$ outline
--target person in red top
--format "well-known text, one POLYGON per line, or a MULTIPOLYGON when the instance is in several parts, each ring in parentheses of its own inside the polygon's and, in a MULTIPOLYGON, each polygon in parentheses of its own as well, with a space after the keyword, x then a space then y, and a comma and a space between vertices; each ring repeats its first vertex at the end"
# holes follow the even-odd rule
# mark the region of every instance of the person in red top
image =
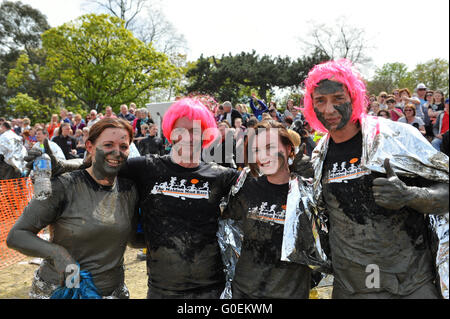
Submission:
POLYGON ((114 113, 111 106, 107 106, 105 109, 105 114, 102 118, 102 119, 105 118, 117 118, 117 117, 114 113))
POLYGON ((50 140, 53 136, 54 130, 60 126, 59 119, 58 115, 56 114, 52 114, 52 117, 50 122, 47 127, 47 130, 49 134, 49 138, 50 140))
POLYGON ((386 104, 390 113, 390 118, 392 121, 396 121, 400 118, 404 116, 402 110, 398 108, 395 107, 396 103, 394 96, 391 95, 387 97, 386 104))
POLYGON ((449 129, 449 99, 446 99, 445 102, 444 107, 444 111, 442 112, 437 116, 435 124, 433 126, 433 132, 435 136, 435 137, 431 142, 434 148, 440 151, 440 147, 442 143, 442 137, 449 129))

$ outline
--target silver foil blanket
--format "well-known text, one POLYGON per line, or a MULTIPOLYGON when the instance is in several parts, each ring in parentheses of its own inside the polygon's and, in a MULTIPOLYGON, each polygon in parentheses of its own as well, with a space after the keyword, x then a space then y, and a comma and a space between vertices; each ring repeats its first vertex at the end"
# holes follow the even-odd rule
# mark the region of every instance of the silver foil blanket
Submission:
MULTIPOLYGON (((243 234, 240 222, 230 219, 219 219, 219 225, 217 234, 219 246, 220 248, 226 276, 226 283, 225 288, 220 297, 220 299, 231 299, 232 297, 231 283, 234 277, 235 267, 240 255, 243 237, 243 234)), ((242 171, 229 193, 226 197, 222 198, 220 205, 221 213, 225 210, 232 196, 235 196, 243 185, 250 170, 246 167, 242 171)))
POLYGON ((17 168, 22 172, 24 171, 26 162, 25 164, 24 158, 27 154, 26 148, 23 145, 22 138, 10 130, 9 130, 0 135, 0 154, 4 155, 5 161, 8 164, 13 166, 17 168))
POLYGON ((438 284, 443 298, 449 299, 449 258, 448 260, 449 252, 449 215, 448 213, 444 215, 429 215, 431 229, 433 233, 432 246, 433 254, 435 257, 438 284))
POLYGON ((225 268, 226 280, 225 288, 220 297, 220 299, 232 299, 232 295, 231 284, 234 277, 235 270, 236 264, 238 260, 240 255, 242 242, 243 238, 242 231, 239 222, 231 219, 226 219, 222 220, 219 220, 219 229, 217 234, 218 238, 219 246, 221 250, 223 263, 225 268))
MULTIPOLYGON (((449 184, 449 159, 447 155, 436 150, 422 135, 416 128, 408 124, 399 123, 383 118, 364 115, 361 120, 361 129, 363 137, 363 142, 361 164, 363 168, 382 173, 386 172, 383 166, 385 158, 389 158, 391 166, 397 175, 411 177, 419 176, 432 181, 449 184)), ((449 281, 448 273, 449 268, 448 247, 449 217, 448 213, 443 215, 429 215, 429 225, 433 233, 431 246, 435 247, 433 254, 442 296, 447 299, 449 295, 448 291, 449 281)), ((314 150, 311 158, 315 173, 313 186, 314 190, 314 201, 321 202, 322 188, 321 182, 323 162, 327 153, 329 138, 328 133, 318 143, 314 150)))
POLYGON ((331 264, 327 257, 323 246, 327 244, 327 237, 328 231, 325 218, 320 215, 314 201, 314 197, 312 181, 295 176, 291 178, 286 208, 286 212, 281 255, 281 260, 298 263, 309 266, 311 269, 327 273, 331 273, 331 264))
POLYGON ((362 119, 363 145, 363 152, 361 160, 361 164, 367 169, 381 173, 385 173, 383 165, 385 159, 389 157, 391 166, 398 175, 413 177, 420 176, 428 180, 449 183, 449 157, 443 153, 436 150, 424 137, 419 131, 410 125, 379 118, 373 118, 368 116, 362 119))

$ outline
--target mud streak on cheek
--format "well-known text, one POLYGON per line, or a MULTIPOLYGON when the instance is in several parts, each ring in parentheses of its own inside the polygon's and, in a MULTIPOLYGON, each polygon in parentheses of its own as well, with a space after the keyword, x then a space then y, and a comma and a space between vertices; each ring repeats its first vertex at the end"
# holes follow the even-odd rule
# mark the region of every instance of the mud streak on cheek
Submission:
POLYGON ((115 159, 119 160, 122 155, 121 153, 115 150, 111 152, 105 152, 102 148, 98 147, 96 149, 95 161, 93 165, 93 172, 95 177, 99 180, 107 180, 111 182, 117 176, 120 166, 115 168, 109 166, 106 161, 106 157, 109 155, 113 155, 115 159))
POLYGON ((326 129, 329 129, 330 127, 326 121, 323 115, 324 114, 317 109, 319 108, 314 108, 314 110, 318 120, 323 124, 326 129))
POLYGON ((278 168, 280 169, 284 167, 287 163, 286 158, 284 154, 285 153, 279 152, 277 152, 278 161, 281 161, 278 164, 278 168))
POLYGON ((349 122, 352 115, 352 106, 351 102, 347 102, 340 105, 335 105, 334 108, 338 111, 341 116, 341 120, 336 129, 340 129, 342 128, 349 122))

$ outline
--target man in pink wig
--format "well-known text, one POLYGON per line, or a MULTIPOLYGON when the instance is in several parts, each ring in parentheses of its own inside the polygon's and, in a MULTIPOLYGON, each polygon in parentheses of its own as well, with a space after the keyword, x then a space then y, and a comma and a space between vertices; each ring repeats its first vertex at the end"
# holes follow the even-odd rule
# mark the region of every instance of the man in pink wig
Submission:
MULTIPOLYGON (((447 247, 448 249, 448 156, 433 150, 431 145, 419 134, 405 125, 379 118, 371 117, 365 114, 366 91, 364 82, 348 60, 343 59, 316 65, 310 72, 305 82, 305 107, 304 112, 306 119, 314 129, 328 133, 319 142, 311 157, 315 171, 314 195, 317 201, 324 202, 325 211, 329 218, 329 240, 334 278, 333 298, 438 298, 439 294, 435 280, 435 271, 427 229, 428 217, 447 229, 447 247)), ((448 252, 446 257, 437 255, 440 260, 446 259, 448 281, 448 252)), ((440 291, 445 296, 445 288, 440 291)), ((440 275, 442 269, 436 269, 440 275)))

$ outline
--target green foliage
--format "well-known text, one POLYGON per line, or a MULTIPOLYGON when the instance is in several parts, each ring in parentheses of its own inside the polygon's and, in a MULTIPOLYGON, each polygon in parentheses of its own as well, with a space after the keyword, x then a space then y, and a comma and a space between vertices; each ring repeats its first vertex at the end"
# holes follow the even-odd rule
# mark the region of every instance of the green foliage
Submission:
MULTIPOLYGON (((47 87, 37 76, 31 81, 25 81, 26 77, 22 77, 22 82, 13 83, 13 87, 7 86, 7 77, 10 72, 15 66, 17 61, 21 56, 20 66, 23 68, 21 72, 25 72, 26 64, 37 65, 42 65, 44 60, 39 52, 41 44, 41 33, 50 28, 45 17, 40 11, 35 9, 28 5, 23 4, 19 1, 3 1, 0 6, 0 106, 5 106, 10 98, 14 97, 20 92, 27 93, 41 101, 45 98, 52 97, 47 87), (28 62, 25 63, 22 53, 28 55, 28 62)), ((0 116, 7 116, 7 109, 4 107, 0 107, 0 116)), ((15 79, 19 82, 19 77, 15 79)), ((21 76, 17 74, 14 76, 21 76)))
POLYGON ((139 103, 145 100, 145 92, 155 88, 167 87, 170 79, 176 76, 176 69, 169 63, 166 55, 155 51, 151 45, 147 45, 134 37, 131 32, 124 27, 124 22, 117 18, 106 15, 99 15, 89 14, 82 16, 73 22, 49 30, 42 35, 43 45, 47 52, 47 59, 44 73, 46 78, 54 81, 53 89, 64 98, 82 105, 85 110, 95 109, 101 110, 103 106, 110 105, 116 108, 119 104, 134 102, 139 103))
POLYGON ((372 80, 368 82, 368 88, 371 94, 377 95, 379 92, 384 91, 390 93, 397 88, 407 88, 412 92, 414 91, 418 83, 424 83, 430 90, 442 90, 447 96, 449 91, 449 64, 447 60, 441 59, 433 59, 424 63, 417 64, 414 70, 409 71, 406 65, 402 63, 387 63, 376 70, 375 75, 372 80))
POLYGON ((169 81, 168 87, 160 88, 153 89, 152 91, 148 91, 146 96, 147 102, 160 102, 173 100, 173 98, 183 93, 184 86, 186 81, 185 75, 187 71, 188 67, 187 56, 183 54, 177 53, 169 53, 168 55, 170 63, 175 67, 175 71, 169 81))
POLYGON ((10 71, 7 77, 7 85, 11 88, 16 88, 20 86, 24 80, 27 67, 29 63, 29 58, 27 54, 21 54, 16 62, 16 67, 10 71))
POLYGON ((6 106, 8 113, 12 115, 16 118, 22 118, 26 117, 30 118, 32 123, 47 123, 51 116, 51 114, 56 112, 56 109, 52 109, 50 106, 41 104, 36 100, 26 94, 18 93, 17 96, 12 98, 8 100, 8 106, 6 106))
POLYGON ((374 78, 368 82, 368 89, 371 95, 372 94, 378 95, 379 92, 384 91, 388 93, 388 94, 392 93, 394 89, 408 88, 411 91, 415 84, 416 80, 412 76, 411 72, 409 72, 407 66, 403 63, 386 63, 380 68, 376 70, 374 78))
POLYGON ((415 68, 412 72, 412 76, 416 81, 416 85, 419 83, 424 83, 429 89, 434 90, 442 90, 447 97, 449 93, 449 64, 448 60, 436 58, 428 61, 424 63, 417 64, 415 68))
POLYGON ((242 102, 243 94, 248 96, 253 92, 257 93, 257 96, 267 100, 273 92, 270 91, 275 87, 284 88, 294 86, 299 86, 301 82, 305 79, 308 72, 314 65, 328 59, 329 57, 316 53, 312 56, 299 59, 293 61, 288 57, 279 57, 273 58, 269 56, 265 55, 261 57, 254 52, 248 53, 243 52, 233 56, 230 54, 219 59, 213 56, 206 58, 202 56, 193 64, 188 69, 186 76, 189 82, 186 88, 187 92, 197 92, 214 95, 221 101, 229 100, 233 103, 242 102))

